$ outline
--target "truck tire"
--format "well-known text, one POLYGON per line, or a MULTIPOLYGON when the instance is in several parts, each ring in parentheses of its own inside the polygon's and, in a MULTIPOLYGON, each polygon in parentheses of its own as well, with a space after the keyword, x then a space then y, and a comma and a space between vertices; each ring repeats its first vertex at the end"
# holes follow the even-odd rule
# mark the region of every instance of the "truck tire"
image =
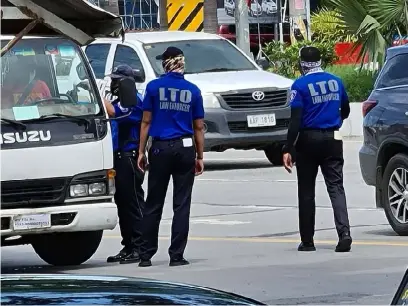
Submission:
POLYGON ((266 149, 264 151, 267 158, 274 166, 283 166, 283 161, 282 146, 274 146, 266 149))
POLYGON ((382 193, 382 199, 384 211, 389 223, 394 231, 401 236, 408 236, 408 211, 405 211, 405 221, 403 220, 404 216, 404 209, 408 210, 407 202, 408 198, 408 179, 404 182, 404 178, 400 178, 402 173, 406 172, 408 178, 408 156, 404 154, 397 154, 391 158, 385 168, 382 183, 383 192, 382 193), (400 199, 402 204, 397 207, 400 199), (393 191, 397 187, 398 192, 393 191), (399 181, 401 180, 402 184, 399 181))
POLYGON ((51 265, 58 266, 64 266, 79 265, 90 259, 94 254, 99 246, 102 239, 103 231, 77 232, 56 233, 48 234, 36 235, 33 239, 31 243, 35 251, 41 259, 51 265))

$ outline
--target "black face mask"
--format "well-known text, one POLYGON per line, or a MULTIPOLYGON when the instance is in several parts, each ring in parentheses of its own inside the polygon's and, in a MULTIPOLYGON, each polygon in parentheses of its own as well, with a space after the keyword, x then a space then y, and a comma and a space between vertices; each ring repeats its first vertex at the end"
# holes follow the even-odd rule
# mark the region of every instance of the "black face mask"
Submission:
POLYGON ((112 79, 111 81, 110 88, 111 94, 115 96, 119 96, 119 85, 120 79, 112 79))

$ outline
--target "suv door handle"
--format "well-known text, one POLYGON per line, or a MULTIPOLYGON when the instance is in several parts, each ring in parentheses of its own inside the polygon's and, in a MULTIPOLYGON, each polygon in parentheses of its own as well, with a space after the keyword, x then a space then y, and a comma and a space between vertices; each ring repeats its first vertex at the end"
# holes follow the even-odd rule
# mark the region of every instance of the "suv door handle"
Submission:
POLYGON ((405 115, 408 116, 408 112, 405 112, 405 115))

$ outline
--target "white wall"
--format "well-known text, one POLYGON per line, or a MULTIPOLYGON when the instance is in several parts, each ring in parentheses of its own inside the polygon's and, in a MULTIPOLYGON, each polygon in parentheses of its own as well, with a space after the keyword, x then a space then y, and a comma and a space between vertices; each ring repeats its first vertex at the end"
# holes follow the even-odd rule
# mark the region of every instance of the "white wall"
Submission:
POLYGON ((340 130, 343 137, 359 137, 363 136, 363 124, 362 107, 362 103, 350 103, 350 106, 351 110, 349 118, 345 120, 341 129, 340 130))

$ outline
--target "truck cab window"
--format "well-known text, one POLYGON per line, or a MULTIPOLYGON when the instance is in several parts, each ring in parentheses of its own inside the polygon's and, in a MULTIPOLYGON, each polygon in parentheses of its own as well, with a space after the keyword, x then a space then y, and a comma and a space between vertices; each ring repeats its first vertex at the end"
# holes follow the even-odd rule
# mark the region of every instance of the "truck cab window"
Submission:
MULTIPOLYGON (((96 93, 89 81, 90 77, 86 69, 79 70, 78 66, 85 65, 84 58, 80 54, 80 48, 68 40, 62 39, 22 39, 7 53, 2 58, 1 73, 2 77, 1 90, 1 116, 6 119, 17 120, 35 119, 40 116, 57 114, 76 116, 98 114, 101 108, 96 97, 96 93)), ((2 45, 8 42, 2 41, 2 45)))
POLYGON ((139 57, 134 49, 130 47, 123 45, 118 45, 115 53, 113 66, 112 69, 120 65, 128 65, 134 69, 141 70, 139 71, 144 71, 143 66, 139 57))

